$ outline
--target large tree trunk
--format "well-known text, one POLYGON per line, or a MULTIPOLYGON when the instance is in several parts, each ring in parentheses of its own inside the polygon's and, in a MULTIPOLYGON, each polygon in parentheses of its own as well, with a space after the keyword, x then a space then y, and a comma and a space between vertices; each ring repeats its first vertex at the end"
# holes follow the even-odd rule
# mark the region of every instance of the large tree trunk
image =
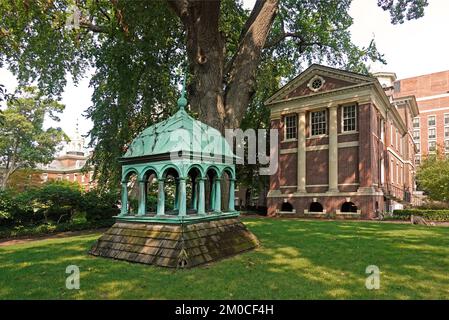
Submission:
POLYGON ((190 70, 194 75, 193 81, 189 90, 191 107, 199 113, 200 120, 222 131, 226 128, 238 127, 250 102, 255 90, 255 80, 258 63, 260 62, 261 53, 276 13, 279 0, 258 0, 255 5, 250 16, 242 30, 239 47, 233 58, 225 65, 225 49, 223 37, 219 31, 220 1, 169 0, 170 6, 180 18, 186 28, 187 38, 186 44, 190 70))

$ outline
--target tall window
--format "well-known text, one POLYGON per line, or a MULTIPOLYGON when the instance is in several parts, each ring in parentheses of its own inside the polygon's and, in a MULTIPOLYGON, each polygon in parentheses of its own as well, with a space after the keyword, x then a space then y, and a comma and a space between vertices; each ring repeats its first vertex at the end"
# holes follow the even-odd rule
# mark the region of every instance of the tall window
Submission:
POLYGON ((429 128, 428 131, 428 139, 436 139, 436 129, 434 128, 429 128))
POLYGON ((290 115, 285 117, 285 140, 296 139, 297 137, 297 119, 296 115, 290 115))
POLYGON ((420 155, 416 155, 415 158, 415 165, 420 165, 421 161, 421 156, 420 155))
POLYGON ((413 119, 413 128, 420 128, 420 122, 418 117, 417 117, 413 119))
POLYGON ((323 110, 319 111, 311 112, 310 118, 311 136, 321 135, 326 134, 327 128, 326 110, 323 110))
POLYGON ((449 114, 444 114, 444 124, 445 126, 449 126, 449 114))
POLYGON ((428 126, 431 127, 436 125, 436 117, 434 116, 428 116, 428 126))
POLYGON ((436 141, 429 141, 428 144, 428 151, 431 152, 435 152, 436 148, 436 141))
POLYGON ((356 131, 356 124, 357 120, 356 111, 356 105, 352 105, 350 106, 343 106, 342 109, 343 133, 344 132, 356 131))
POLYGON ((414 130, 413 133, 413 138, 416 142, 416 140, 420 140, 420 130, 418 129, 419 130, 414 130))
POLYGON ((420 151, 420 143, 415 143, 416 149, 417 149, 417 153, 420 153, 421 149, 420 151))
POLYGON ((399 146, 399 133, 397 129, 396 130, 396 140, 395 147, 398 148, 399 146))
POLYGON ((445 147, 445 152, 449 152, 449 140, 445 140, 445 145, 444 143, 445 147))
POLYGON ((445 139, 449 139, 449 126, 444 128, 444 133, 445 139))
POLYGON ((399 165, 400 164, 396 163, 396 183, 399 184, 399 165))

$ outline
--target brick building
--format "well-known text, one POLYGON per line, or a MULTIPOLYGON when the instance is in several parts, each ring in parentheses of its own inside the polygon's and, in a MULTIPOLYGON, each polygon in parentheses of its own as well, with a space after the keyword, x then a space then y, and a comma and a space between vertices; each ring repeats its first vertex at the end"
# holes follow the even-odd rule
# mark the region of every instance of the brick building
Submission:
POLYGON ((416 163, 419 164, 426 155, 434 152, 437 148, 443 153, 449 156, 449 71, 434 73, 410 78, 399 80, 395 79, 393 93, 395 98, 413 95, 416 97, 420 113, 414 120, 413 127, 413 136, 417 148, 416 163))
POLYGON ((267 199, 268 215, 295 213, 300 215, 321 216, 329 214, 341 217, 375 218, 379 212, 387 211, 412 201, 415 168, 414 164, 415 152, 413 141, 413 119, 419 115, 415 98, 409 95, 394 99, 389 88, 391 84, 381 85, 376 78, 319 65, 313 65, 291 81, 265 102, 271 108, 271 128, 279 130, 279 164, 277 172, 270 177, 270 189, 267 199))
POLYGON ((96 186, 96 183, 93 179, 93 171, 85 169, 86 162, 89 158, 89 154, 85 149, 85 142, 83 137, 77 131, 74 137, 64 146, 63 150, 51 163, 44 165, 40 165, 36 168, 40 171, 40 175, 43 182, 50 180, 65 180, 73 182, 77 182, 81 185, 83 189, 87 191, 96 186))

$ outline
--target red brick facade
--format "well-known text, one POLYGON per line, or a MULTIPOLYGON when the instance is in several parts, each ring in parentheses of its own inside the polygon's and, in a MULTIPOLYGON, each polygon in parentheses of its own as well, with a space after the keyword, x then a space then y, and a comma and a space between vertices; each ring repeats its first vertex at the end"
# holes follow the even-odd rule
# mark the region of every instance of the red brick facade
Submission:
POLYGON ((417 163, 430 152, 434 152, 429 147, 429 141, 436 144, 436 147, 443 153, 449 156, 449 71, 435 73, 409 78, 395 81, 393 92, 395 98, 407 96, 415 96, 419 107, 420 115, 416 118, 420 120, 414 125, 415 136, 415 140, 418 150, 416 157, 417 163), (433 125, 432 117, 436 120, 433 125), (432 136, 434 131, 435 137, 432 136))
POLYGON ((299 215, 319 216, 328 215, 338 218, 343 217, 374 218, 381 212, 386 211, 393 202, 410 202, 414 184, 414 154, 412 135, 412 118, 417 115, 416 103, 413 97, 391 102, 378 81, 374 78, 317 65, 313 65, 288 84, 265 103, 271 108, 271 129, 280 129, 278 146, 279 160, 278 171, 270 177, 270 190, 267 201, 269 215, 286 214, 288 210, 299 215), (325 124, 316 124, 324 119, 316 120, 315 126, 325 126, 325 134, 312 135, 312 117, 318 117, 317 112, 325 112, 325 124), (293 123, 293 119, 297 121, 295 138, 286 139, 286 116, 293 123), (343 119, 343 110, 351 111, 350 115, 343 119), (305 165, 305 174, 302 178, 300 168, 305 165), (300 119, 306 119, 303 128, 300 119), (346 132, 343 127, 344 119, 346 124, 346 132), (322 212, 316 209, 322 206, 322 212))

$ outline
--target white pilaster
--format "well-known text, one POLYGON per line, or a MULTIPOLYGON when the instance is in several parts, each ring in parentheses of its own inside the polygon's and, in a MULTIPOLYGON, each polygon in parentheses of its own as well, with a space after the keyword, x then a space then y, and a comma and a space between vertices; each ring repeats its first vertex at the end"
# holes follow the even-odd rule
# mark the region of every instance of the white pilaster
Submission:
POLYGON ((332 105, 328 108, 329 112, 329 188, 328 192, 338 192, 338 141, 337 118, 337 105, 332 105))
POLYGON ((301 111, 298 115, 298 133, 297 166, 297 193, 306 193, 306 115, 305 111, 301 111))

